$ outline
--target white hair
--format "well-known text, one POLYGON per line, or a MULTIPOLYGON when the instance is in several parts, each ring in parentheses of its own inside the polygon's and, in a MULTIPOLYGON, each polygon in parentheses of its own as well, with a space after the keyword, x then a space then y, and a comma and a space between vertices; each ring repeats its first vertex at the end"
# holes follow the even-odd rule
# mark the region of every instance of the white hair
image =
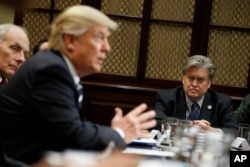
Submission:
POLYGON ((24 28, 20 26, 10 23, 5 23, 7 24, 0 24, 0 42, 3 42, 5 39, 7 35, 10 30, 10 29, 15 28, 15 29, 19 29, 25 33, 27 36, 27 30, 24 28))

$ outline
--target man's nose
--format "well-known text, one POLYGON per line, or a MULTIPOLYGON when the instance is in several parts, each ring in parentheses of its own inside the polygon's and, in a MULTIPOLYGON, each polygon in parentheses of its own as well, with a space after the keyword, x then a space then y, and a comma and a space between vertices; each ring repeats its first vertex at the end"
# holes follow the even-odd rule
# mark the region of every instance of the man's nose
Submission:
POLYGON ((198 84, 197 78, 196 80, 195 78, 192 82, 192 86, 193 85, 197 86, 198 84))
POLYGON ((106 52, 110 52, 111 51, 111 47, 108 40, 105 40, 103 44, 103 48, 106 52))
POLYGON ((23 51, 21 51, 18 55, 16 59, 19 63, 23 63, 25 60, 25 52, 23 51))

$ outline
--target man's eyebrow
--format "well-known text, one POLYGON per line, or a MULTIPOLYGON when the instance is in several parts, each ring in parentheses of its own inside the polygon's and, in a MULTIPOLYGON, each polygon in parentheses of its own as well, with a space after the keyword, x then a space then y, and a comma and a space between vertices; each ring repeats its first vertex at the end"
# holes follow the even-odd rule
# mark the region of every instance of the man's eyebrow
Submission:
POLYGON ((22 48, 22 46, 18 43, 16 42, 10 45, 11 46, 18 46, 16 47, 22 48))
POLYGON ((111 32, 110 31, 106 32, 102 31, 97 31, 97 34, 101 35, 110 36, 111 34, 111 32))
POLYGON ((21 45, 20 43, 16 42, 12 45, 15 46, 16 46, 20 49, 22 49, 26 52, 30 51, 28 50, 21 45))

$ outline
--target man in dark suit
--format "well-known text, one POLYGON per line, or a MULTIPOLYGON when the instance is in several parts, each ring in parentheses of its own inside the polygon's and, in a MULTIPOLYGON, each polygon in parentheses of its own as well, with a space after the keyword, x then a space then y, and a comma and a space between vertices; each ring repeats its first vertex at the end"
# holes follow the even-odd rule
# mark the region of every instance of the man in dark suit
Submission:
MULTIPOLYGON (((0 94, 1 92, 3 87, 8 83, 8 79, 11 78, 23 63, 25 60, 25 55, 29 50, 29 40, 26 32, 23 28, 13 24, 1 24, 0 27, 0 94)), ((4 151, 1 144, 3 135, 2 135, 0 131, 0 166, 14 166, 18 167, 25 166, 25 165, 19 162, 13 160, 4 155, 4 151)), ((0 107, 0 112, 2 111, 2 107, 0 107)))
POLYGON ((82 96, 78 94, 81 87, 79 83, 80 78, 100 71, 103 62, 106 57, 106 53, 110 51, 110 46, 108 40, 110 33, 110 29, 116 29, 118 24, 99 11, 91 7, 80 5, 76 5, 67 9, 57 16, 52 25, 51 33, 49 37, 49 50, 40 51, 33 57, 26 61, 4 89, 0 97, 1 112, 0 115, 1 131, 4 135, 3 145, 6 152, 9 156, 27 163, 31 164, 42 158, 43 154, 48 150, 57 151, 62 151, 66 149, 76 149, 101 150, 105 148, 111 140, 117 147, 122 148, 126 147, 126 144, 137 138, 150 135, 145 133, 145 129, 152 128, 157 123, 154 119, 156 113, 152 110, 146 112, 147 104, 141 104, 130 111, 127 115, 123 116, 121 108, 115 108, 115 115, 111 122, 111 127, 97 125, 87 121, 82 116, 80 105, 82 96))
POLYGON ((8 82, 7 80, 12 77, 20 66, 24 63, 25 59, 25 55, 29 50, 29 40, 26 32, 23 28, 13 24, 1 24, 0 27, 0 87, 3 87, 8 82))
POLYGON ((226 130, 233 131, 231 132, 236 133, 238 125, 233 113, 232 109, 231 98, 227 95, 216 92, 210 89, 211 84, 213 79, 215 75, 216 70, 215 66, 209 58, 204 56, 196 55, 188 58, 187 63, 183 69, 183 76, 182 81, 183 85, 173 89, 167 90, 162 90, 157 92, 157 101, 155 105, 155 109, 157 114, 157 128, 160 129, 161 123, 161 119, 165 116, 170 116, 182 119, 192 120, 194 124, 200 127, 205 130, 217 131, 226 130), (196 105, 197 111, 193 111, 194 105, 196 105))
POLYGON ((248 94, 242 101, 235 111, 234 110, 234 114, 236 118, 239 123, 248 123, 249 125, 250 121, 250 94, 248 94))

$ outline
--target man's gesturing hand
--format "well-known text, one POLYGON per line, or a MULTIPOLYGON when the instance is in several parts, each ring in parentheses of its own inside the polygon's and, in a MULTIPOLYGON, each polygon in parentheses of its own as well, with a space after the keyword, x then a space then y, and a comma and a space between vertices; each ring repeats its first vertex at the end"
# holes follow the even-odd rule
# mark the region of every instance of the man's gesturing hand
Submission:
POLYGON ((154 118, 155 116, 155 111, 151 110, 146 112, 147 106, 145 103, 139 105, 132 110, 127 114, 123 117, 122 109, 117 107, 115 110, 116 113, 111 122, 111 127, 115 129, 116 128, 117 128, 123 131, 125 136, 124 137, 125 142, 128 143, 132 141, 134 139, 139 138, 148 137, 149 133, 145 133, 145 129, 146 130, 155 126, 156 122, 154 118))

